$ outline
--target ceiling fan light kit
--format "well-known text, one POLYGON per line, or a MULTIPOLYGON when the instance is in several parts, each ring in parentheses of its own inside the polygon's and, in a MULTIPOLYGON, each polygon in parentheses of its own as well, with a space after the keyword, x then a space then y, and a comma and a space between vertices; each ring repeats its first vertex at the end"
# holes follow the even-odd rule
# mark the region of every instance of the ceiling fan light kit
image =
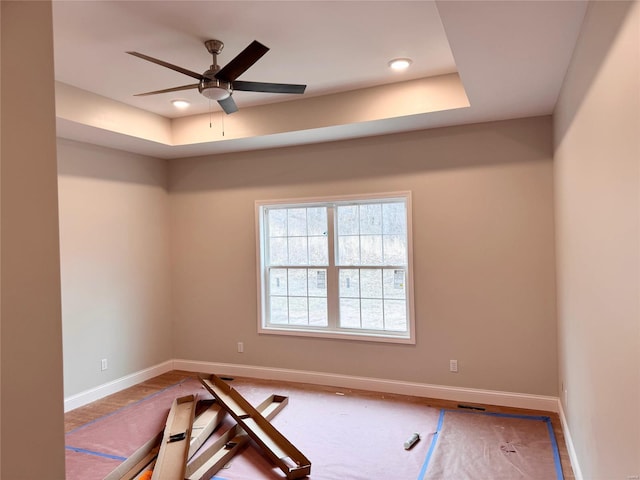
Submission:
POLYGON ((212 80, 202 80, 198 85, 198 91, 204 96, 212 100, 218 101, 223 100, 231 96, 232 90, 231 83, 214 79, 212 80))
POLYGON ((259 42, 254 41, 222 68, 217 64, 217 58, 224 46, 223 42, 215 39, 205 41, 205 46, 213 58, 212 64, 208 70, 201 74, 137 52, 131 51, 126 53, 173 70, 196 79, 198 83, 138 94, 135 96, 144 96, 193 89, 197 88, 202 95, 209 99, 217 101, 224 111, 228 114, 236 112, 238 108, 232 97, 233 90, 270 93, 303 94, 307 85, 293 84, 285 84, 260 82, 239 81, 235 80, 261 58, 270 49, 259 42))

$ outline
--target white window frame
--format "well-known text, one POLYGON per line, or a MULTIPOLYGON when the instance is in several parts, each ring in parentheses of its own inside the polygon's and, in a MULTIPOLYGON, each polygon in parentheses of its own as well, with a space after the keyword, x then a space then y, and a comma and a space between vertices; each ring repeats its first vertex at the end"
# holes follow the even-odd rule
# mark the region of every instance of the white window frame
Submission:
MULTIPOLYGON (((413 284, 412 208, 410 191, 384 193, 269 200, 260 200, 255 202, 257 278, 258 333, 340 339, 409 344, 415 344, 415 318, 413 284), (328 278, 327 298, 329 311, 329 327, 290 326, 271 325, 267 324, 267 279, 265 235, 265 210, 272 207, 292 208, 308 206, 315 204, 347 204, 355 202, 369 202, 374 203, 378 200, 383 202, 394 199, 401 199, 406 203, 407 265, 406 293, 407 315, 407 332, 394 333, 382 331, 337 328, 334 309, 334 319, 332 319, 331 296, 334 303, 338 301, 337 273, 339 269, 335 264, 334 246, 336 233, 334 229, 335 225, 331 213, 327 221, 332 235, 328 235, 329 249, 329 263, 327 267, 327 277, 331 277, 330 271, 333 270, 336 278, 332 279, 328 278)), ((359 266, 353 268, 369 268, 359 266)))

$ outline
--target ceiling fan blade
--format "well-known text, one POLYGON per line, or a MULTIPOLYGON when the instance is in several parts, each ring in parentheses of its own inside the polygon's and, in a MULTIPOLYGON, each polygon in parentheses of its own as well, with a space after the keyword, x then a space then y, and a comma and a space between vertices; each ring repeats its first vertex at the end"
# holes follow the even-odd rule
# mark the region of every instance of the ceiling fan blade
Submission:
POLYGON ((219 105, 220 105, 227 115, 238 111, 238 108, 232 96, 230 96, 222 100, 218 100, 219 105))
POLYGON ((149 92, 137 94, 133 95, 135 96, 145 96, 158 94, 171 92, 178 91, 193 89, 198 87, 200 83, 195 83, 197 84, 193 84, 177 87, 176 87, 165 89, 149 92))
POLYGON ((232 82, 249 68, 267 52, 269 48, 254 40, 254 41, 219 71, 215 75, 216 78, 228 82, 232 82))
POLYGON ((306 88, 306 85, 294 84, 267 83, 263 82, 239 81, 234 81, 232 84, 234 90, 270 93, 299 94, 303 94, 306 88))
POLYGON ((148 61, 165 67, 186 75, 190 76, 199 80, 202 80, 204 77, 200 74, 192 71, 169 63, 146 55, 136 52, 131 51, 126 53, 148 61))

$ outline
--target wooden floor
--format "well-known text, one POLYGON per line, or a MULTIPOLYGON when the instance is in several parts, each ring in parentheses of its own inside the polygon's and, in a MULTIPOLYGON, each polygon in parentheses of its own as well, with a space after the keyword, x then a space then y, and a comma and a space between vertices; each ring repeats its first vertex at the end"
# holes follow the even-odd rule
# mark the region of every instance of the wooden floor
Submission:
MULTIPOLYGON (((92 403, 69 412, 65 414, 65 432, 69 432, 76 428, 113 412, 118 409, 133 403, 161 390, 175 384, 188 377, 194 377, 198 374, 182 371, 172 371, 159 376, 92 403)), ((550 416, 558 445, 564 477, 567 480, 575 480, 559 418, 556 413, 485 405, 474 404, 474 406, 482 407, 491 412, 518 414, 541 415, 550 416)), ((403 396, 403 398, 410 398, 414 401, 435 408, 457 408, 458 402, 417 397, 409 397, 403 396)), ((312 385, 305 385, 309 390, 326 391, 336 392, 336 387, 327 387, 312 385)), ((285 384, 286 382, 261 380, 261 382, 279 385, 285 384)), ((369 394, 378 396, 380 393, 372 392, 369 394)), ((385 394, 386 397, 394 396, 385 394)))

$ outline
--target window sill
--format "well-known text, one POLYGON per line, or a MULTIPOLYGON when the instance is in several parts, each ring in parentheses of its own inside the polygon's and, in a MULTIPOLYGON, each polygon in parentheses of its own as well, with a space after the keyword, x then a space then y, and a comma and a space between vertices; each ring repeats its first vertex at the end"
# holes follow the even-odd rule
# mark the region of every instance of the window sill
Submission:
POLYGON ((408 335, 398 335, 378 334, 370 332, 346 331, 331 331, 311 329, 301 329, 297 330, 289 328, 265 327, 260 327, 257 332, 260 334, 320 338, 324 338, 340 340, 361 341, 371 342, 416 345, 415 339, 408 335))

